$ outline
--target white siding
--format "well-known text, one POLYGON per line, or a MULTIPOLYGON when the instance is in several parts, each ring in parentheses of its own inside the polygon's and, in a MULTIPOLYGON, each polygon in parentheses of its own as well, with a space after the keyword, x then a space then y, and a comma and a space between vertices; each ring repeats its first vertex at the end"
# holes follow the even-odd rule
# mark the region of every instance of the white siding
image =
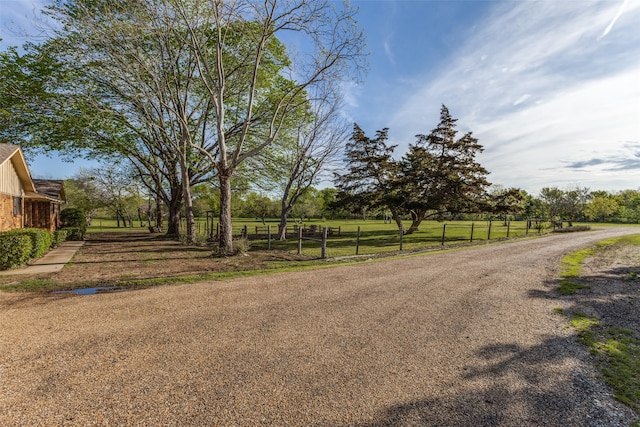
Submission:
POLYGON ((15 196, 23 196, 22 186, 19 178, 11 161, 9 160, 0 165, 0 193, 9 194, 15 196))

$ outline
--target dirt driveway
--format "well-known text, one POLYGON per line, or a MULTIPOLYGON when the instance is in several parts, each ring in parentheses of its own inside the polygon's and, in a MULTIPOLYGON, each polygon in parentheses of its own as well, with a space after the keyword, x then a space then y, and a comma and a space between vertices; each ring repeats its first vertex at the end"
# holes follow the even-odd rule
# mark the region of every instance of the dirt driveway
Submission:
POLYGON ((567 303, 554 292, 561 255, 609 236, 638 232, 638 229, 610 229, 596 232, 555 235, 545 238, 329 269, 262 276, 221 282, 157 288, 111 294, 57 298, 0 293, 0 425, 265 425, 378 426, 388 425, 461 426, 604 426, 627 425, 632 414, 613 400, 597 378, 586 350, 573 340, 573 331, 565 327, 566 319, 553 311, 567 303))

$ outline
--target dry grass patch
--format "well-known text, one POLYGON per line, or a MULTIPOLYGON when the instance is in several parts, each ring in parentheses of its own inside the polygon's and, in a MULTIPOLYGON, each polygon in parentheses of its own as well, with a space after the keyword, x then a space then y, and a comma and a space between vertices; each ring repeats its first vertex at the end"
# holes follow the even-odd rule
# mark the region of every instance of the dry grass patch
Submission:
POLYGON ((294 266, 299 266, 311 262, 309 257, 296 255, 285 251, 254 251, 233 257, 214 257, 215 246, 211 245, 188 246, 176 240, 144 232, 99 232, 88 234, 86 242, 67 266, 59 273, 7 276, 0 278, 0 290, 11 291, 48 291, 103 286, 132 287, 144 287, 162 284, 193 282, 224 277, 234 274, 243 275, 294 266))

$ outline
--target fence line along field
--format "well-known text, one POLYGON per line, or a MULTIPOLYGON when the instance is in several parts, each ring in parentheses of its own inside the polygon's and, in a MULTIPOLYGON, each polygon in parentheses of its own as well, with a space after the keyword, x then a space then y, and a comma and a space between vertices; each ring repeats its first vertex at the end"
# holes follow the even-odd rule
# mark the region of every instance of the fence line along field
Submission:
MULTIPOLYGON (((302 251, 306 256, 320 257, 323 253, 323 229, 327 227, 326 248, 325 257, 334 257, 375 254, 401 250, 409 251, 438 246, 465 243, 479 242, 545 233, 553 230, 553 224, 546 222, 486 220, 474 221, 426 221, 421 224, 418 232, 402 235, 395 224, 382 220, 312 220, 301 222, 291 222, 287 229, 287 239, 283 241, 277 240, 278 230, 278 219, 261 220, 250 218, 239 218, 234 220, 234 235, 252 250, 279 250, 293 252, 302 251), (299 230, 302 230, 302 242, 299 241, 299 230)), ((199 243, 215 245, 217 223, 208 222, 203 218, 198 218, 195 223, 199 243)), ((115 220, 107 219, 94 219, 88 231, 122 231, 126 228, 116 226, 115 220)), ((134 222, 128 224, 128 228, 137 231, 148 226, 145 222, 134 222)))

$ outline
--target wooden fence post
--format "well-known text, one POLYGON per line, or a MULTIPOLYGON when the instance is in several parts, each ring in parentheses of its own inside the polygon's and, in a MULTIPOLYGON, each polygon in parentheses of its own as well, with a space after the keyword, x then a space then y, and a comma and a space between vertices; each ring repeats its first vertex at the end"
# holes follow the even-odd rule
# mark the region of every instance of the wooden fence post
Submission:
POLYGON ((510 221, 508 221, 507 224, 507 239, 510 235, 510 221))
POLYGON ((471 228, 470 243, 474 242, 473 241, 474 225, 474 223, 472 223, 471 228))
POLYGON ((322 234, 322 241, 321 254, 321 258, 324 259, 326 258, 326 251, 327 237, 328 231, 327 227, 323 227, 322 234))
POLYGON ((446 224, 443 224, 443 230, 442 234, 441 245, 444 246, 446 230, 446 224))
POLYGON ((490 219, 489 223, 487 239, 488 241, 490 240, 491 230, 492 222, 490 219))
POLYGON ((298 227, 298 250, 297 254, 300 255, 301 255, 302 249, 302 236, 303 234, 302 227, 298 227))
POLYGON ((357 229, 356 242, 356 255, 359 255, 359 251, 360 235, 360 227, 359 225, 357 229))
POLYGON ((269 225, 267 226, 268 242, 268 250, 272 249, 271 248, 271 225, 269 225))
POLYGON ((404 228, 402 225, 400 228, 400 246, 399 250, 402 251, 403 249, 403 242, 404 228))

